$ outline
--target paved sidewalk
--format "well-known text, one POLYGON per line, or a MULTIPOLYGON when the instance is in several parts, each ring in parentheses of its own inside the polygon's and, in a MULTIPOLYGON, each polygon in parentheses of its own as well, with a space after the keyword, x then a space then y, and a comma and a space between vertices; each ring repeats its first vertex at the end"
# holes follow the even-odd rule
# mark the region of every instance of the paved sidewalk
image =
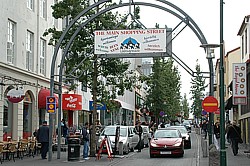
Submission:
MULTIPOLYGON (((249 151, 241 144, 239 144, 239 151, 238 155, 234 156, 232 152, 232 150, 229 144, 226 144, 226 152, 227 166, 249 166, 250 164, 250 153, 244 153, 244 151, 249 151)), ((199 166, 209 166, 209 154, 208 152, 208 157, 203 157, 202 146, 200 149, 199 162, 199 166)), ((197 134, 199 142, 201 142, 201 135, 197 134)), ((198 144, 201 146, 201 143, 198 144)))

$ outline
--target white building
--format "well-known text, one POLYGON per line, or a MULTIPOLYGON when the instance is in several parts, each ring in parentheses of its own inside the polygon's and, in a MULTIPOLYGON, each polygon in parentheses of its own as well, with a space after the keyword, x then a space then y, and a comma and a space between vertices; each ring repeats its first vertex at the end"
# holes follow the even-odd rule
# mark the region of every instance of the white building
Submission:
POLYGON ((51 6, 58 0, 20 0, 9 0, 1 3, 0 18, 1 23, 0 26, 0 48, 0 106, 0 133, 0 140, 7 136, 11 136, 15 140, 21 137, 25 138, 31 135, 43 120, 48 120, 48 114, 45 109, 45 103, 39 102, 39 93, 42 88, 44 93, 48 93, 48 90, 43 90, 49 88, 51 58, 54 51, 52 46, 48 46, 49 37, 44 37, 43 34, 47 28, 54 26, 60 30, 62 24, 60 20, 57 20, 52 17, 52 11, 51 6), (19 89, 19 91, 24 91, 25 97, 21 102, 15 103, 10 102, 7 98, 7 92, 13 88, 19 89))

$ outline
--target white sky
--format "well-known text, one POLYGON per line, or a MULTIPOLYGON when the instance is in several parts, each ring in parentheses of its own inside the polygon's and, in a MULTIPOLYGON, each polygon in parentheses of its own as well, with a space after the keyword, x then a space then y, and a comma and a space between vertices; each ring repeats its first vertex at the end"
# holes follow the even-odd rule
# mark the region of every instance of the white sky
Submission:
MULTIPOLYGON (((180 8, 190 16, 202 31, 209 44, 219 44, 220 40, 220 0, 170 0, 168 1, 180 8)), ((223 16, 224 22, 224 33, 225 49, 226 53, 240 46, 240 38, 237 34, 245 16, 250 14, 250 0, 224 0, 225 3, 223 8, 224 10, 223 16)), ((203 72, 209 72, 208 64, 204 50, 200 46, 201 44, 196 36, 190 28, 186 27, 173 41, 173 49, 172 51, 194 71, 195 71, 196 58, 198 60, 203 72)), ((179 19, 171 14, 156 8, 150 7, 140 6, 141 10, 140 14, 141 18, 140 21, 148 28, 154 28, 156 23, 160 24, 160 28, 164 28, 166 24, 170 28, 175 28, 180 21, 179 19)), ((180 65, 179 70, 181 75, 182 87, 181 91, 182 95, 185 93, 190 97, 189 93, 191 84, 190 85, 191 77, 180 65)), ((156 0, 133 0, 136 2, 140 1, 155 4, 161 4, 169 9, 174 10, 174 9, 166 5, 166 6, 156 0)), ((220 58, 219 52, 220 48, 216 48, 215 53, 216 59, 220 58)), ((128 7, 123 8, 119 8, 119 11, 129 11, 128 7)), ((129 0, 122 0, 122 3, 129 2, 129 0)), ((120 1, 118 0, 112 0, 115 1, 120 1)), ((216 62, 214 59, 214 64, 216 62)))

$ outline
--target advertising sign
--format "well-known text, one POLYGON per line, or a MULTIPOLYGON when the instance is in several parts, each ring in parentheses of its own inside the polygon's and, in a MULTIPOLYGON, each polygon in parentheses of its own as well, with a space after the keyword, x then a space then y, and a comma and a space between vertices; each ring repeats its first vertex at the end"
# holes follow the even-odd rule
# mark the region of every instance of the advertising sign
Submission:
POLYGON ((77 94, 63 94, 62 97, 62 109, 65 110, 82 110, 82 96, 77 94))
POLYGON ((233 89, 232 93, 233 99, 233 104, 236 105, 238 104, 245 105, 247 104, 247 97, 246 80, 246 64, 244 63, 233 63, 233 89))
POLYGON ((94 53, 97 54, 108 54, 141 53, 161 53, 166 52, 166 29, 135 29, 133 30, 107 30, 95 31, 95 48, 94 53))
POLYGON ((7 93, 7 97, 10 102, 15 103, 21 102, 24 98, 25 97, 25 93, 24 93, 23 89, 19 88, 16 89, 15 87, 14 89, 12 89, 7 93))
POLYGON ((55 114, 56 112, 56 100, 54 96, 47 96, 46 99, 46 107, 47 113, 55 114))
MULTIPOLYGON (((106 110, 107 109, 105 104, 100 102, 97 102, 96 104, 97 110, 106 110)), ((92 111, 94 110, 94 102, 93 101, 89 101, 89 110, 92 111)))

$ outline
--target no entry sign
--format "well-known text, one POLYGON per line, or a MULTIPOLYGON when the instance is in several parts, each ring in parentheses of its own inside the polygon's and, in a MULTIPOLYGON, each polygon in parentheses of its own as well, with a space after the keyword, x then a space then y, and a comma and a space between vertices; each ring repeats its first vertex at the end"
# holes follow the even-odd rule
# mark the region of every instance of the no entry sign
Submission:
POLYGON ((218 103, 217 99, 212 96, 209 96, 205 98, 202 103, 202 108, 207 112, 214 112, 218 110, 218 103))

